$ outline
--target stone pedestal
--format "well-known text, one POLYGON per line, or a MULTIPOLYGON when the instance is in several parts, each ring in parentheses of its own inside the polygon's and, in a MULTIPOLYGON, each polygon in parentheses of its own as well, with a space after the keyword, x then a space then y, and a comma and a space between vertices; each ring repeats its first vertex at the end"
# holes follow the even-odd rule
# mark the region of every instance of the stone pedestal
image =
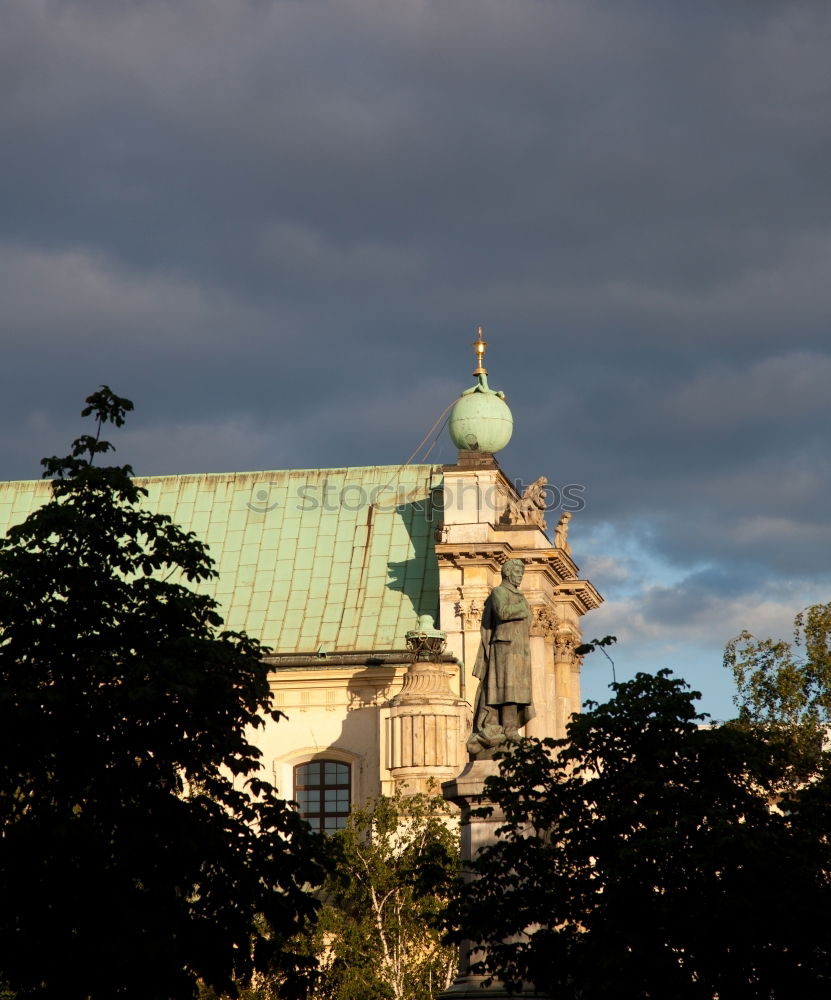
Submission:
MULTIPOLYGON (((477 760, 468 763, 454 779, 443 783, 442 790, 445 799, 457 805, 461 811, 461 852, 463 876, 466 882, 473 878, 468 862, 475 857, 482 848, 496 841, 496 831, 504 822, 504 813, 484 796, 484 784, 487 778, 498 773, 499 762, 491 760, 477 760), (491 805, 492 811, 488 817, 474 816, 470 812, 484 805, 491 805)), ((473 952, 476 942, 464 941, 460 944, 459 971, 454 984, 439 996, 448 1000, 461 1000, 477 998, 484 1000, 514 996, 537 997, 541 1000, 548 1000, 544 995, 525 990, 520 994, 511 994, 497 981, 486 987, 482 986, 487 977, 471 973, 470 965, 481 959, 481 951, 473 952)))
POLYGON ((469 707, 466 702, 453 694, 449 685, 455 669, 445 662, 417 661, 413 663, 404 676, 402 690, 390 703, 388 744, 390 772, 397 786, 407 793, 429 792, 431 781, 441 781, 456 773, 463 762, 464 743, 468 726, 469 707))

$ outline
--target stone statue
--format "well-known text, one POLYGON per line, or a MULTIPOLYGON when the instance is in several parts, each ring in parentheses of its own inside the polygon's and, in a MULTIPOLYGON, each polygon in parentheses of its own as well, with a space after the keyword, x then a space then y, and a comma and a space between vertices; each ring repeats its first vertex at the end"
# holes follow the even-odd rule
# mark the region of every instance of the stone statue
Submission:
POLYGON ((534 717, 531 688, 530 632, 531 612, 528 603, 518 588, 524 574, 524 565, 520 559, 510 559, 502 566, 502 583, 493 589, 484 606, 481 627, 481 642, 473 673, 480 681, 474 709, 473 733, 467 745, 472 759, 492 758, 494 750, 504 748, 504 743, 518 740, 518 729, 534 717))
POLYGON ((544 515, 546 504, 545 488, 548 482, 546 476, 541 476, 533 483, 528 486, 524 492, 519 504, 520 511, 527 523, 536 524, 546 530, 544 515))
POLYGON ((541 476, 524 490, 522 496, 515 501, 511 501, 508 506, 507 517, 511 523, 518 523, 535 524, 546 531, 546 523, 544 517, 547 502, 545 494, 545 488, 548 482, 546 476, 541 476))
POLYGON ((571 547, 568 541, 568 534, 569 522, 572 516, 571 512, 567 511, 563 514, 555 528, 554 547, 563 549, 567 555, 571 555, 571 547))

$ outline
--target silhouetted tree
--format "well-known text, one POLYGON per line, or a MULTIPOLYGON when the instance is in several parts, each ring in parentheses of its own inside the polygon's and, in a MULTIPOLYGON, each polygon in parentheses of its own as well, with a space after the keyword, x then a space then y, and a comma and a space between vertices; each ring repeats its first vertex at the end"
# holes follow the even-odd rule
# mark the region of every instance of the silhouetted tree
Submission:
POLYGON ((187 586, 216 575, 207 551, 195 536, 141 507, 145 491, 134 483, 130 467, 98 467, 93 462, 112 446, 99 438, 104 423, 120 426, 132 404, 104 387, 88 398, 83 414, 97 420, 98 432, 75 440, 69 457, 44 459, 45 475, 53 479, 53 497, 0 542, 0 975, 21 997, 168 999, 194 996, 200 979, 220 992, 231 992, 257 968, 280 966, 289 991, 300 960, 286 945, 316 909, 307 887, 321 881, 318 839, 259 773, 259 754, 249 737, 273 713, 262 646, 244 634, 218 631, 222 623, 214 601, 187 586))
POLYGON ((473 862, 477 876, 453 911, 457 934, 488 944, 482 969, 517 988, 524 981, 563 1000, 667 1000, 783 1000, 827 997, 831 988, 831 935, 825 915, 831 905, 828 831, 831 826, 831 785, 827 758, 819 757, 812 782, 779 798, 782 775, 791 764, 783 743, 734 726, 706 727, 684 682, 665 672, 614 685, 615 698, 573 718, 564 741, 524 741, 501 762, 500 774, 488 782, 488 796, 504 810, 506 819, 500 838, 473 862))

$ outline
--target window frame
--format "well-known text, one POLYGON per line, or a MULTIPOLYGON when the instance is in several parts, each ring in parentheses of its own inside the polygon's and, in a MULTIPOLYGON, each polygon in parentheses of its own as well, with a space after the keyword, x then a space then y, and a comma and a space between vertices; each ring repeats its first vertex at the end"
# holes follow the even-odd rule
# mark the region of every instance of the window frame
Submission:
POLYGON ((329 834, 345 827, 351 807, 352 795, 352 768, 349 763, 338 759, 321 757, 303 761, 293 766, 293 798, 301 815, 315 831, 329 834), (313 770, 318 767, 316 780, 313 770))

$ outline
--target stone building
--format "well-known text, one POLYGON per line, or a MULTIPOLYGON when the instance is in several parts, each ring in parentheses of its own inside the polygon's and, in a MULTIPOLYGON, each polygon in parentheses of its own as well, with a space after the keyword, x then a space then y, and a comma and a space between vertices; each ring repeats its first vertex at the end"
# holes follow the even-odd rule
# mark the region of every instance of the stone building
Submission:
MULTIPOLYGON (((247 631, 273 649, 268 659, 276 705, 287 717, 257 736, 278 788, 297 801, 312 823, 328 829, 341 826, 351 804, 402 785, 414 790, 456 775, 464 763, 476 682, 471 673, 477 652, 482 608, 506 558, 522 558, 526 568, 522 589, 532 609, 532 679, 537 716, 527 725, 527 735, 562 735, 567 717, 580 706, 580 663, 573 650, 581 641, 580 618, 602 601, 592 584, 580 578, 562 521, 555 532, 547 529, 539 480, 520 496, 493 456, 510 438, 512 418, 502 395, 489 389, 481 358, 484 344, 479 336, 477 384, 458 399, 450 419, 450 433, 460 450, 456 465, 411 465, 151 477, 137 480, 148 492, 147 507, 164 514, 208 543, 219 577, 202 587, 219 601, 228 628, 247 631)), ((19 522, 49 497, 49 482, 0 482, 0 531, 19 522)))

